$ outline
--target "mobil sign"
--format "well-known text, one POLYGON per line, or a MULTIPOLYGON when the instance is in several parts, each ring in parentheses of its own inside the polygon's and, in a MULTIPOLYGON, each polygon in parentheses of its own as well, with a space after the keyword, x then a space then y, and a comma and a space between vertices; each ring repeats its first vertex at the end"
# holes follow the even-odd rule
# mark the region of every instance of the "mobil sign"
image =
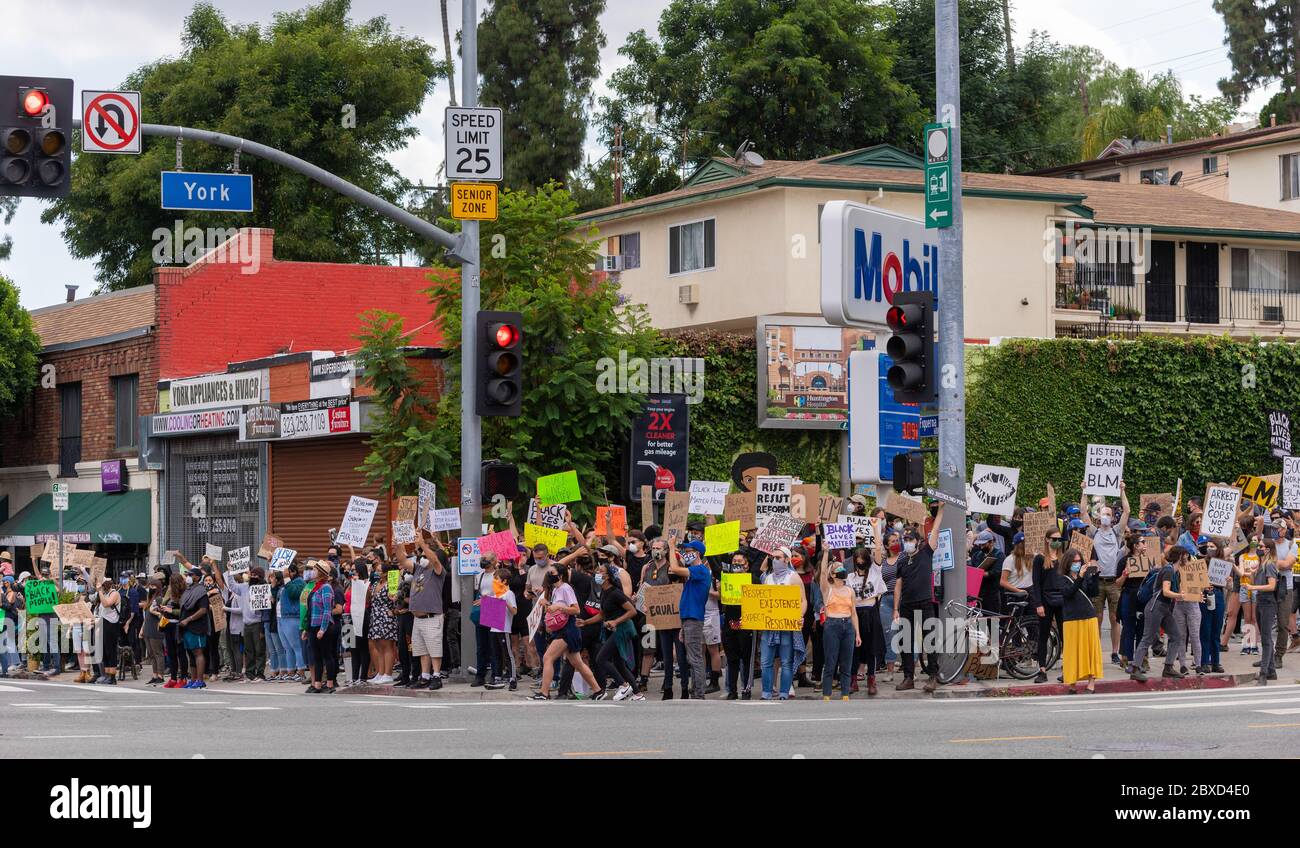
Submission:
POLYGON ((937 294, 939 270, 939 252, 937 234, 929 233, 921 221, 849 201, 833 201, 825 204, 821 219, 821 304, 824 318, 833 325, 886 327, 886 313, 898 292, 928 291, 937 294))

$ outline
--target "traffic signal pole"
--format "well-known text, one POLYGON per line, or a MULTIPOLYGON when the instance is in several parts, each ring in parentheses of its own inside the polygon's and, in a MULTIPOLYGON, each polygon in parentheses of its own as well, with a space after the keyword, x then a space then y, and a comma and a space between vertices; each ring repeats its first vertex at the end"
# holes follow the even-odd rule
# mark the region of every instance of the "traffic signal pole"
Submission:
MULTIPOLYGON (((937 353, 939 465, 938 488, 944 493, 966 501, 966 470, 964 368, 963 223, 962 200, 961 115, 959 69, 960 61, 957 0, 935 0, 936 121, 950 123, 952 220, 950 226, 939 229, 939 280, 938 293, 939 327, 937 353)), ((966 545, 965 516, 959 510, 945 508, 942 527, 951 531, 954 568, 942 572, 944 608, 950 600, 966 603, 966 545)))

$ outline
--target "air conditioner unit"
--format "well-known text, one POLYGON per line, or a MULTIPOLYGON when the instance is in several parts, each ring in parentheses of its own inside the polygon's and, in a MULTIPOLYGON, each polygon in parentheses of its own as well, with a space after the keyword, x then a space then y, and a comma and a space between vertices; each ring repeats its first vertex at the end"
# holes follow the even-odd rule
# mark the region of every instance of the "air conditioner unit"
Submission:
POLYGON ((1267 322, 1283 322, 1283 310, 1281 306, 1275 305, 1264 305, 1262 308, 1262 321, 1267 322))
POLYGON ((613 255, 611 256, 605 256, 601 257, 602 261, 602 270, 609 272, 614 272, 621 271, 623 264, 621 255, 613 255))
POLYGON ((693 284, 679 286, 679 304, 692 305, 699 303, 699 288, 698 284, 693 284))

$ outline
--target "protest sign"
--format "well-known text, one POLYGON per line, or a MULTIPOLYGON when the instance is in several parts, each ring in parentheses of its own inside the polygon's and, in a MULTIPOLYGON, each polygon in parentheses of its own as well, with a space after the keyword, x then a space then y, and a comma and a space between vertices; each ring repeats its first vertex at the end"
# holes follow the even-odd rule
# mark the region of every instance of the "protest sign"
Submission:
POLYGON ((803 616, 801 612, 803 586, 767 585, 748 585, 741 587, 741 628, 750 630, 801 631, 803 626, 803 616))
POLYGON ((750 541, 750 546, 769 554, 775 554, 780 547, 790 547, 798 538, 805 524, 803 520, 781 515, 774 515, 769 518, 765 526, 761 527, 750 541))
POLYGON ((24 594, 27 614, 29 618, 35 615, 48 614, 53 612, 53 608, 57 602, 58 589, 54 580, 36 580, 30 578, 24 582, 24 594))
POLYGON ((690 514, 707 515, 720 515, 724 513, 725 502, 730 486, 730 482, 696 481, 691 481, 689 493, 689 510, 690 514))
POLYGON ((400 590, 401 584, 401 572, 397 569, 392 569, 387 572, 386 576, 387 580, 386 584, 389 595, 395 598, 400 590))
POLYGON ((537 498, 530 499, 528 516, 526 522, 553 529, 565 529, 568 522, 568 508, 564 503, 545 506, 541 505, 537 498))
POLYGON ((852 522, 822 524, 826 545, 829 549, 836 550, 850 549, 856 546, 856 528, 852 522))
POLYGON ((511 560, 518 559, 519 555, 514 537, 510 531, 504 530, 482 536, 478 540, 478 548, 482 554, 494 553, 499 560, 511 560))
POLYGON ((761 476, 756 479, 755 502, 755 518, 757 528, 762 529, 771 516, 790 515, 793 484, 792 478, 787 476, 761 476))
POLYGON ((1211 584, 1206 560, 1199 558, 1189 560, 1179 567, 1180 581, 1180 590, 1183 594, 1198 595, 1203 591, 1209 589, 1211 584))
POLYGON ((266 583, 260 584, 252 584, 248 586, 249 600, 249 609, 256 611, 268 610, 272 607, 271 585, 266 583))
POLYGON ((414 525, 417 519, 418 496, 399 496, 397 506, 396 521, 410 522, 414 525))
POLYGON ((537 478, 537 494, 540 504, 544 506, 562 503, 568 503, 581 500, 581 494, 576 469, 559 473, 544 476, 537 478))
POLYGON ((1247 475, 1240 475, 1234 483, 1235 487, 1241 489, 1242 495, 1264 509, 1273 509, 1277 504, 1280 486, 1280 479, 1275 483, 1272 478, 1247 475))
POLYGON ((353 495, 350 499, 335 539, 337 544, 363 548, 367 543, 368 536, 378 505, 378 501, 353 495))
POLYGON ((1241 490, 1233 487, 1212 485, 1207 487, 1203 501, 1204 511, 1201 530, 1203 534, 1213 537, 1229 537, 1236 523, 1237 508, 1241 497, 1241 490))
POLYGON ((1014 512, 1020 469, 1000 466, 974 464, 969 491, 974 496, 968 498, 966 508, 968 512, 993 514, 1010 518, 1014 512))
POLYGON ((274 550, 269 565, 270 569, 275 570, 280 570, 288 567, 294 560, 297 554, 297 550, 280 547, 274 550))
POLYGON ((684 491, 666 491, 665 496, 665 512, 663 526, 663 533, 666 539, 681 539, 685 537, 687 519, 689 511, 689 493, 684 491))
POLYGON ((426 521, 430 509, 436 508, 436 488, 435 484, 421 477, 418 481, 417 508, 416 517, 418 521, 426 521))
POLYGON ((1143 543, 1146 556, 1158 565, 1164 561, 1164 552, 1162 540, 1158 535, 1153 534, 1148 536, 1143 536, 1143 543))
POLYGON ((820 486, 816 484, 796 484, 792 487, 790 511, 792 517, 802 519, 807 523, 816 523, 820 498, 820 486))
POLYGON ((1271 410, 1268 414, 1269 438, 1270 449, 1273 457, 1280 458, 1289 456, 1292 452, 1291 437, 1291 431, 1289 413, 1278 410, 1271 410))
POLYGON ((1054 515, 1057 513, 1057 502, 1054 488, 1052 483, 1049 481, 1046 485, 1046 495, 1049 501, 1048 507, 1048 511, 1054 515))
POLYGON ((251 546, 245 546, 240 548, 230 549, 227 553, 227 559, 229 566, 229 571, 236 573, 248 570, 251 558, 251 546))
POLYGON ((1214 558, 1210 560, 1208 567, 1208 578, 1210 585, 1218 587, 1225 587, 1232 574, 1232 562, 1224 559, 1214 558))
POLYGON ((681 628, 679 610, 683 584, 676 584, 644 586, 644 595, 646 622, 649 627, 658 630, 672 630, 681 628))
POLYGON ((223 555, 223 550, 221 547, 208 543, 205 546, 205 555, 214 562, 220 562, 223 555))
POLYGON ((742 586, 752 585, 752 576, 749 572, 733 573, 723 572, 721 576, 720 585, 720 602, 725 605, 735 606, 741 604, 742 596, 742 586))
MULTIPOLYGON (((283 546, 282 541, 268 532, 263 538, 257 553, 258 557, 269 560, 274 550, 283 546)), ((364 541, 357 543, 359 545, 364 544, 364 541)), ((340 540, 340 544, 344 543, 340 540)))
POLYGON ((1155 561, 1143 551, 1134 554, 1130 554, 1126 561, 1126 569, 1125 573, 1127 578, 1135 578, 1140 580, 1145 578, 1155 565, 1155 561))
POLYGON ((724 521, 729 522, 736 521, 740 523, 741 529, 747 531, 756 529, 756 514, 755 507, 756 497, 754 492, 743 492, 727 495, 725 500, 724 513, 724 521))
POLYGON ((825 523, 834 522, 841 512, 843 508, 844 499, 836 496, 820 496, 818 503, 818 523, 825 523))
POLYGON ((227 626, 227 617, 219 590, 215 586, 208 591, 209 607, 212 617, 212 627, 214 631, 219 633, 225 631, 227 626))
POLYGON ((1057 520, 1055 514, 1047 511, 1024 512, 1022 531, 1024 535, 1025 552, 1030 556, 1041 554, 1046 555, 1046 537, 1048 533, 1057 529, 1057 520))
POLYGON ((929 517, 929 513, 924 504, 918 499, 904 495, 891 489, 888 491, 884 507, 887 513, 895 515, 901 518, 906 522, 923 526, 925 521, 929 517))
POLYGON ((473 576, 481 573, 481 557, 480 540, 476 538, 460 537, 457 543, 457 572, 459 576, 473 576))
POLYGON ((1069 549, 1076 550, 1081 553, 1083 562, 1087 563, 1090 558, 1094 544, 1093 539, 1087 536, 1085 532, 1079 531, 1071 533, 1070 540, 1069 549))
POLYGON ((461 529, 462 519, 460 509, 456 507, 441 509, 433 509, 429 517, 429 522, 433 532, 440 532, 461 529))
POLYGON ((509 617, 509 607, 505 600, 492 596, 485 596, 480 599, 480 612, 479 625, 503 632, 506 628, 509 617))
POLYGON ((361 580, 351 580, 350 618, 352 623, 353 632, 358 635, 364 632, 363 627, 369 587, 369 582, 361 580))
POLYGON ((739 546, 740 523, 736 521, 717 524, 707 525, 704 532, 705 552, 706 556, 735 552, 739 546))
POLYGON ((850 523, 854 525, 856 538, 865 546, 871 548, 877 547, 881 539, 879 520, 865 516, 858 516, 840 515, 838 519, 840 523, 850 523))
POLYGON ((1151 504, 1156 504, 1159 508, 1159 514, 1161 517, 1173 514, 1174 495, 1170 492, 1163 493, 1148 493, 1140 495, 1140 508, 1139 512, 1143 515, 1147 514, 1148 508, 1151 504))
POLYGON ((1288 510, 1300 510, 1300 457, 1284 457, 1283 462, 1283 468, 1281 492, 1281 508, 1288 510))
POLYGON ((640 490, 641 512, 641 525, 642 529, 650 526, 654 524, 654 504, 653 487, 649 485, 641 485, 640 490))
POLYGON ((531 549, 538 544, 544 544, 550 553, 554 554, 564 546, 568 536, 566 531, 542 527, 531 524, 525 524, 525 533, 524 540, 525 546, 531 549))
POLYGON ((1084 478, 1083 495, 1099 495, 1105 497, 1119 497, 1124 465, 1125 446, 1088 444, 1087 448, 1084 478))
POLYGON ((90 585, 94 587, 100 586, 104 579, 108 562, 106 558, 93 558, 90 568, 90 585))
POLYGON ((71 559, 64 563, 70 562, 73 567, 90 568, 96 555, 93 550, 76 548, 71 553, 71 559))
POLYGON ((393 544, 411 544, 415 542, 416 533, 414 521, 403 521, 399 520, 391 522, 391 540, 393 544))
POLYGON ((597 507, 595 530, 597 534, 609 537, 627 537, 627 529, 626 508, 623 506, 613 505, 604 507, 597 507))
POLYGON ((62 625, 69 626, 76 624, 95 624, 95 617, 89 605, 84 601, 77 601, 69 604, 57 604, 53 606, 53 611, 62 625))

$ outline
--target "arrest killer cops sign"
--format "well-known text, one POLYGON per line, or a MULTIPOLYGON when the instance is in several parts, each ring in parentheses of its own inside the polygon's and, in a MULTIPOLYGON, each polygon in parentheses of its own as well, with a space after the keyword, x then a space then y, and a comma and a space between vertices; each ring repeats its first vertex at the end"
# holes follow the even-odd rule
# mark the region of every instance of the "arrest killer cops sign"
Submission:
POLYGON ((937 234, 928 234, 923 222, 849 201, 831 201, 824 206, 821 218, 821 301, 823 317, 831 324, 842 326, 887 328, 886 314, 898 292, 928 291, 935 295, 934 309, 938 309, 939 253, 937 234))

